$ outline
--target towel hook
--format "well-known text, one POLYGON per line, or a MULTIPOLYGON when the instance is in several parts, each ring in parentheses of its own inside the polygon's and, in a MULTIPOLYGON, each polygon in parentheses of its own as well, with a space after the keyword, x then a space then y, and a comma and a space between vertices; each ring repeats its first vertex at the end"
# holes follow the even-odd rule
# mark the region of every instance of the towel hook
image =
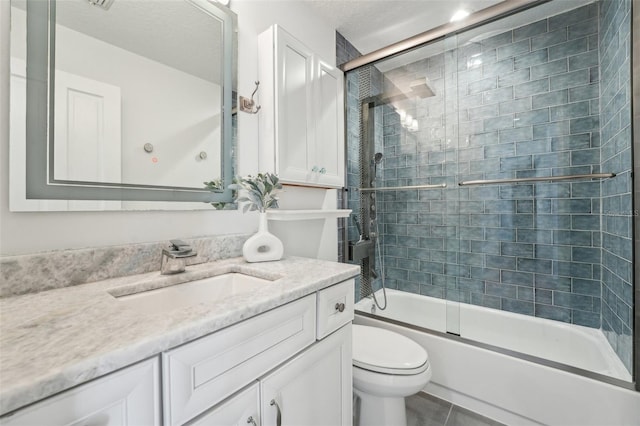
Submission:
POLYGON ((250 99, 242 96, 239 97, 240 103, 240 111, 245 112, 251 114, 255 114, 261 109, 261 105, 256 105, 254 100, 254 96, 258 90, 260 82, 259 81, 255 81, 256 86, 254 90, 251 95, 250 99))

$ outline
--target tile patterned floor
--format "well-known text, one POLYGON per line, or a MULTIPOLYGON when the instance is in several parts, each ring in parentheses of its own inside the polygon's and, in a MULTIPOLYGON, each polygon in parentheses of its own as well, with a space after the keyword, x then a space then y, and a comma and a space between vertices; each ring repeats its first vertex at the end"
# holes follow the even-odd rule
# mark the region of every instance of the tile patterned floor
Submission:
POLYGON ((407 420, 407 426, 505 426, 503 424, 433 396, 422 393, 406 398, 407 420))

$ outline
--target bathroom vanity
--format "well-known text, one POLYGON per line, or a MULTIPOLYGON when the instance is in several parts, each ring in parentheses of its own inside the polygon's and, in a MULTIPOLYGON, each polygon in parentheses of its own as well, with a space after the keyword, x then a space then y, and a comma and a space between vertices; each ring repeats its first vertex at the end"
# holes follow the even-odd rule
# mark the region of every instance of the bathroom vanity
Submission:
POLYGON ((319 424, 350 425, 352 412, 351 322, 353 318, 354 277, 358 272, 358 266, 291 257, 278 262, 248 264, 237 258, 191 266, 185 273, 161 277, 157 272, 120 278, 0 300, 3 319, 0 329, 2 387, 0 391, 2 425, 64 424, 103 425, 119 424, 164 425, 202 424, 297 425, 312 417, 319 424), (174 294, 170 297, 178 307, 166 309, 156 296, 172 289, 216 276, 254 277, 265 282, 246 291, 230 291, 226 282, 218 296, 182 304, 174 294), (147 299, 152 307, 140 310, 147 299))

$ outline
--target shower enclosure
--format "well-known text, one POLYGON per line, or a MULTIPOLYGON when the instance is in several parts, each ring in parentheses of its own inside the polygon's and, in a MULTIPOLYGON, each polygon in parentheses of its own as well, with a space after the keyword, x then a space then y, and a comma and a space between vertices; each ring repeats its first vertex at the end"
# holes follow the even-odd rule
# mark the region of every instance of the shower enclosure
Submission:
MULTIPOLYGON (((614 355, 617 372, 584 371, 567 361, 566 369, 631 389, 634 377, 634 224, 631 89, 632 7, 631 0, 567 1, 553 0, 464 30, 456 31, 388 57, 346 64, 347 98, 347 183, 345 202, 355 212, 345 229, 346 256, 363 267, 356 297, 377 298, 366 309, 380 315, 394 301, 383 294, 383 288, 440 299, 445 330, 439 331, 468 340, 465 307, 470 305, 568 325, 598 336, 598 346, 614 355)), ((551 337, 541 345, 561 345, 551 337)))

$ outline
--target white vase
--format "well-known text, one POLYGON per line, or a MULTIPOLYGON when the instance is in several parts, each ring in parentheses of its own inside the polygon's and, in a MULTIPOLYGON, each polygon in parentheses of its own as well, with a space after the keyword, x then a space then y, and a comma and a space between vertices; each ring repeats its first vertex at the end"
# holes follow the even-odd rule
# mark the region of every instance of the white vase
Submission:
POLYGON ((259 225, 258 232, 247 240, 243 246, 243 256, 247 262, 260 262, 281 260, 283 253, 283 244, 277 237, 268 231, 267 212, 259 214, 259 225))

